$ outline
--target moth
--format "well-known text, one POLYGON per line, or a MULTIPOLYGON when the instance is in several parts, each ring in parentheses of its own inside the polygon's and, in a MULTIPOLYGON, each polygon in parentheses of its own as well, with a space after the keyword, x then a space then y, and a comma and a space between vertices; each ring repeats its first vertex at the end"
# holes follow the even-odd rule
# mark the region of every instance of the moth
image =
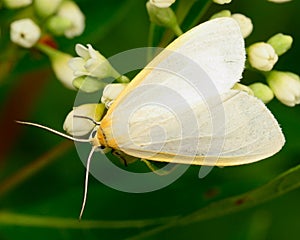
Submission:
POLYGON ((97 148, 110 148, 138 158, 161 162, 213 166, 231 166, 252 163, 271 156, 280 150, 285 142, 284 137, 277 121, 261 100, 242 91, 233 90, 232 87, 241 79, 245 61, 245 50, 244 41, 238 25, 232 18, 218 18, 198 25, 177 38, 153 59, 128 85, 111 105, 106 114, 99 123, 95 122, 96 128, 89 139, 78 139, 37 124, 24 122, 21 123, 37 126, 46 129, 75 141, 84 142, 89 142, 93 145, 87 161, 86 181, 84 199, 80 217, 82 214, 86 199, 89 166, 92 155, 97 148))

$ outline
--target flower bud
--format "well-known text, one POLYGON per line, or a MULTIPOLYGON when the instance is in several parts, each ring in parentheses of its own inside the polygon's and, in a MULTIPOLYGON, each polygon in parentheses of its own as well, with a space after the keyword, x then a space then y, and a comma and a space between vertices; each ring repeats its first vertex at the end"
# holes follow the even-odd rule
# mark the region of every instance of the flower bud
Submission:
POLYGON ((214 3, 221 4, 221 5, 230 3, 232 1, 230 0, 212 0, 214 3))
MULTIPOLYGON (((68 1, 68 0, 62 2, 57 11, 57 16, 64 18, 69 21, 71 22, 70 26, 69 28, 65 30, 64 35, 68 38, 72 38, 81 35, 84 30, 85 26, 85 17, 79 8, 73 1, 68 1)), ((57 25, 58 29, 59 28, 61 26, 57 25)))
POLYGON ((84 92, 89 93, 95 92, 105 87, 106 83, 102 81, 97 78, 90 76, 79 76, 81 77, 76 77, 73 81, 73 83, 72 83, 75 88, 84 92))
POLYGON ((150 2, 147 2, 146 5, 147 9, 150 19, 150 21, 160 26, 166 27, 172 29, 173 32, 178 36, 182 34, 182 31, 179 26, 177 22, 177 19, 175 14, 171 8, 160 8, 156 6, 150 2))
POLYGON ((57 10, 62 1, 63 0, 35 0, 33 4, 35 11, 40 17, 45 18, 50 16, 51 15, 55 14, 55 13, 57 10))
POLYGON ((298 75, 293 73, 289 72, 271 71, 267 76, 267 81, 270 87, 273 91, 277 99, 286 105, 292 107, 300 103, 300 79, 298 75))
POLYGON ((248 94, 253 96, 254 94, 252 90, 247 86, 239 83, 236 83, 233 87, 232 89, 246 92, 247 94, 248 92, 248 94))
POLYGON ((293 39, 291 36, 282 34, 283 33, 278 33, 272 37, 266 42, 271 45, 272 45, 277 55, 280 56, 290 49, 292 45, 293 39))
POLYGON ((271 101, 274 97, 274 95, 271 89, 266 85, 262 83, 256 82, 258 83, 254 83, 250 85, 249 84, 249 88, 253 90, 254 96, 255 96, 263 101, 265 104, 271 101))
POLYGON ((251 19, 246 16, 242 14, 236 13, 231 15, 232 18, 237 21, 237 22, 240 27, 243 38, 245 38, 249 36, 252 33, 253 29, 253 25, 251 19))
POLYGON ((278 57, 274 49, 270 44, 263 42, 257 42, 259 43, 255 43, 248 47, 247 51, 248 55, 248 60, 252 67, 262 71, 270 71, 278 60, 278 57))
POLYGON ((68 19, 58 16, 51 16, 46 22, 46 26, 49 31, 55 35, 58 36, 64 35, 67 30, 72 27, 72 22, 68 19))
POLYGON ((74 107, 72 111, 68 114, 65 120, 63 125, 63 129, 69 134, 73 136, 82 136, 88 134, 91 130, 95 128, 95 124, 90 120, 85 118, 75 117, 78 116, 87 117, 92 119, 97 122, 100 121, 101 118, 103 114, 105 108, 103 104, 84 104, 77 107, 74 107))
POLYGON ((231 12, 228 10, 223 10, 219 12, 214 14, 215 15, 212 15, 210 19, 212 20, 212 19, 224 17, 230 17, 231 16, 231 12))
POLYGON ((32 2, 32 0, 2 0, 5 6, 6 7, 12 9, 14 9, 24 7, 30 5, 32 2))
POLYGON ((149 2, 157 7, 162 8, 167 8, 171 6, 176 0, 149 0, 149 2))
POLYGON ((55 49, 42 44, 37 44, 37 48, 48 56, 51 62, 51 65, 54 72, 58 80, 60 80, 64 86, 68 88, 73 90, 75 89, 72 83, 74 77, 72 69, 70 68, 68 64, 69 62, 72 58, 72 56, 63 52, 59 51, 55 49))
POLYGON ((78 77, 83 76, 89 76, 100 79, 100 80, 105 78, 112 77, 116 79, 120 77, 121 76, 111 65, 106 58, 97 51, 89 44, 88 43, 87 48, 84 46, 80 44, 76 44, 75 48, 76 52, 79 56, 72 59, 69 63, 70 67, 72 68, 74 72, 74 76, 78 77))
POLYGON ((269 2, 280 3, 290 2, 292 0, 268 0, 269 2))
POLYGON ((12 22, 10 26, 10 37, 11 41, 21 46, 26 48, 30 48, 37 43, 41 35, 41 31, 38 25, 36 25, 31 19, 25 18, 27 19, 23 19, 12 22))
POLYGON ((101 100, 102 103, 105 104, 106 108, 109 108, 110 106, 113 102, 125 88, 126 88, 127 84, 123 84, 119 83, 120 84, 108 84, 104 89, 103 94, 101 100))

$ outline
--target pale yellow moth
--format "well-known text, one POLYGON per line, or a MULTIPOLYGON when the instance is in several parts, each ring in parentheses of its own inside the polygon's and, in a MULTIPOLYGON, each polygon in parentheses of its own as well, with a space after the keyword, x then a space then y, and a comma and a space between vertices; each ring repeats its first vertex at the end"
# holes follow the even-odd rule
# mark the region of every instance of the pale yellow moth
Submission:
MULTIPOLYGON (((251 163, 271 156, 280 150, 286 141, 276 120, 264 104, 258 99, 242 91, 232 90, 233 85, 238 82, 242 75, 245 59, 245 49, 243 37, 238 26, 235 21, 229 18, 218 18, 196 26, 176 39, 141 71, 129 84, 111 105, 107 113, 98 125, 95 136, 88 139, 77 139, 40 125, 23 122, 22 123, 38 126, 76 141, 90 142, 93 146, 87 161, 87 167, 85 193, 81 216, 86 199, 89 164, 93 152, 101 146, 119 150, 129 155, 154 161, 213 166, 230 166, 251 163), (202 83, 204 92, 209 84, 213 85, 215 89, 208 97, 202 96, 193 85, 198 85, 194 80, 187 79, 181 76, 194 69, 185 60, 190 59, 203 70, 208 77, 202 83), (178 98, 174 100, 165 98, 164 89, 173 90, 178 98), (222 110, 224 119, 218 122, 218 109, 222 110), (170 103, 173 111, 168 111, 161 105, 170 103), (211 150, 211 144, 220 146, 215 152, 211 150), (193 122, 188 116, 191 112, 194 118, 193 122), (176 74, 161 69, 176 71, 176 74), (188 113, 184 106, 188 106, 190 112, 188 113), (216 97, 220 101, 215 101, 216 97), (213 111, 217 111, 214 116, 213 111)), ((201 73, 198 77, 200 82, 202 77, 201 73)))

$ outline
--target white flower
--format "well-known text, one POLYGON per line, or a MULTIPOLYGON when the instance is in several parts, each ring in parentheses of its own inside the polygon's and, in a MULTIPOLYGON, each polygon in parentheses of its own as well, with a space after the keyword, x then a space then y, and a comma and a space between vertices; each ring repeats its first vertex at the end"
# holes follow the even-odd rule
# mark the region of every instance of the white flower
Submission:
POLYGON ((111 77, 118 78, 120 75, 110 64, 106 58, 97 51, 89 44, 88 43, 87 48, 84 46, 80 44, 76 44, 75 50, 79 57, 76 57, 70 60, 69 65, 73 70, 74 72, 74 76, 78 77, 83 76, 89 76, 97 78, 102 79, 109 77, 111 77))
POLYGON ((108 84, 104 89, 103 94, 101 100, 102 103, 105 104, 106 108, 109 108, 110 106, 113 102, 125 88, 126 88, 127 84, 123 84, 119 83, 120 84, 108 84))
POLYGON ((35 0, 34 2, 34 6, 35 10, 39 16, 43 17, 47 17, 55 13, 57 10, 62 1, 63 0, 35 0))
POLYGON ((211 0, 215 3, 223 5, 221 4, 227 4, 231 2, 231 0, 211 0))
POLYGON ((277 99, 286 105, 292 107, 300 103, 300 80, 299 76, 293 73, 289 72, 271 71, 267 78, 267 81, 270 87, 273 91, 277 99))
POLYGON ((239 13, 235 13, 237 14, 232 14, 231 17, 235 20, 236 20, 240 27, 243 38, 244 38, 248 37, 251 33, 253 29, 253 25, 251 19, 244 15, 239 13))
POLYGON ((157 7, 162 8, 166 8, 171 6, 176 0, 149 0, 149 2, 157 7))
POLYGON ((283 33, 278 33, 270 38, 267 42, 268 43, 273 47, 277 55, 280 56, 290 49, 292 45, 293 39, 291 36, 282 34, 283 33))
POLYGON ((268 0, 269 2, 280 3, 290 2, 292 0, 268 0))
POLYGON ((156 24, 160 26, 169 28, 178 36, 180 36, 182 34, 182 30, 180 28, 179 24, 178 24, 176 15, 172 9, 167 7, 168 8, 162 8, 158 7, 150 2, 149 0, 146 4, 147 11, 151 22, 156 24))
POLYGON ((70 1, 63 1, 59 8, 57 12, 57 16, 64 18, 70 21, 71 25, 64 33, 64 35, 68 38, 72 38, 81 35, 84 30, 85 26, 85 17, 79 8, 74 2, 70 1))
POLYGON ((274 97, 273 91, 266 85, 262 83, 258 82, 256 83, 252 83, 254 84, 249 85, 249 87, 253 92, 256 97, 260 99, 265 103, 267 103, 271 101, 274 97))
POLYGON ((36 43, 39 39, 41 35, 41 31, 38 25, 36 25, 31 19, 25 18, 27 19, 23 19, 12 22, 10 26, 10 37, 11 41, 23 47, 28 48, 29 48, 36 44, 36 43))
POLYGON ((30 5, 32 2, 32 0, 3 0, 4 5, 8 8, 12 8, 11 9, 24 7, 30 5))
POLYGON ((252 67, 262 71, 270 71, 278 60, 278 57, 274 49, 270 44, 263 42, 259 42, 251 45, 247 50, 249 63, 250 63, 252 67))
POLYGON ((75 89, 72 83, 74 75, 72 70, 69 66, 68 64, 72 57, 74 57, 69 54, 63 53, 64 52, 60 52, 55 55, 50 57, 52 67, 57 78, 59 80, 63 83, 64 86, 72 90, 74 90, 75 89))
POLYGON ((58 80, 60 80, 64 86, 70 89, 75 90, 75 88, 72 83, 74 77, 72 69, 68 65, 73 56, 69 54, 62 52, 48 46, 41 44, 37 44, 37 48, 44 53, 50 58, 52 68, 58 80))
POLYGON ((82 136, 88 134, 91 130, 95 128, 95 124, 90 120, 85 118, 75 117, 78 116, 85 117, 93 119, 96 122, 100 121, 101 118, 103 114, 105 108, 103 104, 84 104, 77 107, 74 107, 72 111, 68 114, 65 120, 63 125, 63 129, 69 134, 75 136, 82 136))

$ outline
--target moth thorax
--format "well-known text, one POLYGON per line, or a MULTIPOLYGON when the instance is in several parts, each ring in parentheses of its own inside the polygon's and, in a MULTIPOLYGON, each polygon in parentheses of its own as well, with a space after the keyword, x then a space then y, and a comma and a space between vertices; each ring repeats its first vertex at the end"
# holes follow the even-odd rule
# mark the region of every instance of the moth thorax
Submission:
POLYGON ((97 139, 99 141, 99 145, 106 147, 108 147, 107 143, 106 138, 100 125, 97 132, 97 136, 96 134, 95 139, 97 139))

